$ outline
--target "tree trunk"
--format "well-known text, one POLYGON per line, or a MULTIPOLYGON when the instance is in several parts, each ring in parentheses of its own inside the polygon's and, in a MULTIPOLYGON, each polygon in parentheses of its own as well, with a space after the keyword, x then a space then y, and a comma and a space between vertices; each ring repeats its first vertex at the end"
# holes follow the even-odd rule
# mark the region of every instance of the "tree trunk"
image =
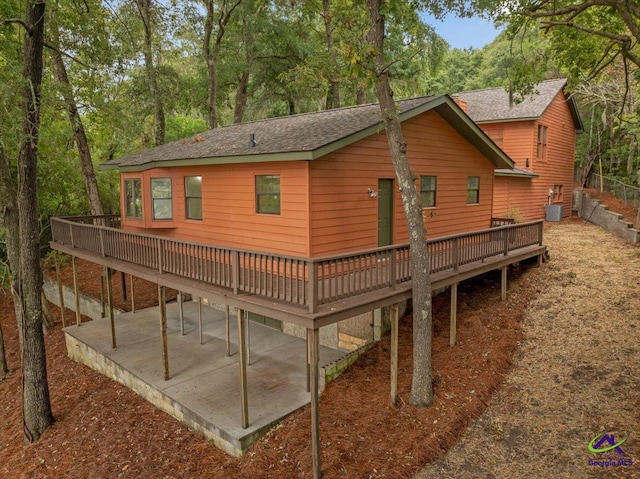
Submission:
POLYGON ((21 351, 23 346, 22 314, 23 310, 20 292, 20 268, 19 215, 16 189, 8 158, 2 144, 2 138, 0 138, 0 205, 4 205, 4 208, 0 210, 3 226, 5 229, 5 241, 10 272, 10 285, 19 336, 19 343, 21 351))
POLYGON ((389 81, 388 70, 384 55, 383 43, 384 35, 384 18, 381 12, 381 0, 366 0, 370 21, 370 28, 367 34, 367 41, 373 49, 373 66, 376 76, 375 89, 386 130, 390 154, 397 177, 408 228, 410 245, 410 256, 412 264, 413 340, 413 371, 410 401, 414 406, 421 407, 432 405, 433 400, 431 369, 432 320, 431 307, 431 290, 428 248, 420 198, 415 185, 415 179, 408 162, 403 134, 389 81))
POLYGON ((18 159, 19 183, 18 197, 20 230, 19 241, 21 253, 20 258, 20 274, 23 317, 23 347, 22 354, 23 376, 22 382, 23 392, 23 429, 25 443, 33 443, 54 421, 51 409, 46 368, 46 360, 44 338, 42 327, 42 307, 41 302, 42 272, 40 266, 40 240, 39 215, 37 195, 37 152, 40 118, 40 103, 43 68, 43 60, 45 5, 44 1, 26 1, 26 24, 30 27, 24 34, 24 53, 23 76, 25 86, 23 91, 24 111, 21 146, 18 159))
POLYGON ((339 84, 336 78, 338 71, 337 63, 334 48, 333 28, 332 17, 330 10, 330 0, 323 0, 323 17, 325 28, 325 40, 330 67, 329 72, 329 87, 327 92, 326 105, 326 109, 339 108, 340 104, 339 84))
POLYGON ((358 105, 362 105, 367 103, 367 101, 366 92, 364 88, 358 87, 356 91, 356 104, 358 105))
POLYGON ((74 134, 75 141, 78 151, 80 163, 88 199, 91 214, 95 216, 103 215, 103 209, 100 199, 97 181, 88 141, 73 93, 73 89, 70 83, 60 49, 58 27, 57 25, 51 29, 52 43, 54 48, 51 53, 56 76, 61 88, 68 115, 74 134))
POLYGON ((207 102, 209 126, 212 129, 217 128, 218 124, 217 105, 216 106, 217 94, 217 63, 224 35, 232 14, 235 9, 243 0, 222 0, 217 18, 215 14, 215 0, 206 0, 206 9, 205 26, 203 42, 203 54, 207 67, 209 85, 208 86, 208 98, 207 102), (214 30, 214 22, 216 23, 217 29, 215 37, 212 44, 212 38, 214 30))
MULTIPOLYGON (((246 64, 240 77, 236 90, 234 113, 234 124, 242 123, 244 112, 246 108, 248 97, 248 87, 250 76, 250 71, 254 60, 252 51, 253 45, 253 38, 247 24, 246 18, 243 18, 243 45, 245 52, 245 60, 246 64)), ((258 8, 257 16, 261 8, 258 8)))
POLYGON ((636 143, 635 138, 632 137, 629 141, 628 148, 628 155, 626 169, 627 176, 631 176, 635 170, 635 149, 636 143))
POLYGON ((154 107, 155 128, 154 135, 154 142, 156 146, 164 144, 165 140, 165 117, 162 99, 157 80, 158 72, 153 60, 152 35, 153 37, 153 22, 151 8, 151 0, 136 0, 139 13, 143 22, 145 37, 143 52, 147 80, 154 107))
POLYGON ((234 113, 234 124, 242 123, 243 117, 247 102, 248 96, 247 92, 250 73, 248 69, 245 69, 242 74, 237 86, 236 93, 234 113))

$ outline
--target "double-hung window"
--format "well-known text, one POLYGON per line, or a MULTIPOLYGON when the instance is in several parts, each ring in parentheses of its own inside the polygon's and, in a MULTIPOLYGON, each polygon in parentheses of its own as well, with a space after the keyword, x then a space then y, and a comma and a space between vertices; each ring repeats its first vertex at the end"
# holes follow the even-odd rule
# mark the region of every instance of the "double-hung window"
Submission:
POLYGON ((421 202, 423 207, 435 207, 436 205, 437 176, 420 176, 420 190, 421 202))
POLYGON ((202 176, 187 176, 185 179, 185 198, 186 210, 185 215, 187 219, 202 220, 203 216, 202 211, 202 176))
POLYGON ((480 181, 480 177, 476 176, 468 176, 467 195, 467 204, 479 204, 480 181))
POLYGON ((547 126, 542 125, 538 125, 537 136, 537 146, 536 157, 543 160, 547 159, 547 138, 548 130, 547 126))
POLYGON ((136 178, 134 179, 124 179, 125 199, 125 216, 128 218, 142 219, 142 202, 141 183, 141 179, 136 178))
POLYGON ((153 220, 170 220, 173 218, 172 213, 172 195, 171 178, 152 178, 151 181, 152 205, 153 220))
POLYGON ((259 213, 280 215, 280 175, 259 175, 254 178, 256 178, 256 212, 259 213))

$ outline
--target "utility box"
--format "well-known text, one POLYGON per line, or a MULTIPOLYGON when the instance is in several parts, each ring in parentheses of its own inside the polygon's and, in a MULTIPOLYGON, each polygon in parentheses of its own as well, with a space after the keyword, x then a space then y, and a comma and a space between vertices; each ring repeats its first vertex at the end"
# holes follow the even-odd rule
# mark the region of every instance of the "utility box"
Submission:
POLYGON ((558 222, 562 220, 563 214, 563 205, 548 205, 546 208, 546 221, 554 221, 558 222))

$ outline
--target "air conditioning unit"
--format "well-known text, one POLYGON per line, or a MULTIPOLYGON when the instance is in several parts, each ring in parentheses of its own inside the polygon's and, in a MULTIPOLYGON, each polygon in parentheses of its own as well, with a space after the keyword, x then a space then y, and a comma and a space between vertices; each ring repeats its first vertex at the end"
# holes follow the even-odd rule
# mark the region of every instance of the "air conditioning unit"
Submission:
POLYGON ((563 214, 563 205, 548 205, 546 208, 546 221, 555 221, 557 222, 562 220, 563 214))

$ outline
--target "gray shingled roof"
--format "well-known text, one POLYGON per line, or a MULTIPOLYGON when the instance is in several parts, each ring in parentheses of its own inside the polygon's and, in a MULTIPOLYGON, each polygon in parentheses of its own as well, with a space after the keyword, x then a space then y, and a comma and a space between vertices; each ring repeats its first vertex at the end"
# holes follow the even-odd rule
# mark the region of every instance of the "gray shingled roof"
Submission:
MULTIPOLYGON (((535 86, 533 94, 526 97, 522 102, 510 104, 508 92, 503 88, 492 88, 456 93, 451 96, 459 98, 467 103, 467 113, 476 123, 483 123, 515 120, 536 119, 540 117, 558 93, 564 89, 567 79, 554 79, 541 82, 535 86)), ((582 126, 575 104, 572 99, 568 99, 576 129, 581 130, 582 126)))
MULTIPOLYGON (((282 117, 231 125, 210 130, 194 136, 146 150, 104 163, 102 167, 126 170, 142 170, 154 167, 193 164, 229 163, 290 160, 311 160, 384 129, 377 104, 364 105, 282 117), (250 135, 254 135, 256 146, 250 147, 250 135)), ((508 156, 498 148, 484 134, 455 104, 450 97, 443 95, 402 100, 397 102, 401 122, 432 108, 438 113, 499 168, 510 167, 512 163, 508 156)))
MULTIPOLYGON (((310 152, 375 125, 381 122, 380 111, 377 104, 364 105, 274 118, 226 126, 210 130, 194 136, 129 155, 119 159, 110 161, 104 164, 122 167, 131 166, 140 166, 150 162, 193 159, 289 153, 294 152, 310 152), (249 147, 250 137, 253 133, 255 140, 255 147, 249 147)), ((398 106, 400 114, 413 109, 434 99, 436 97, 421 97, 415 99, 399 101, 398 106)))

